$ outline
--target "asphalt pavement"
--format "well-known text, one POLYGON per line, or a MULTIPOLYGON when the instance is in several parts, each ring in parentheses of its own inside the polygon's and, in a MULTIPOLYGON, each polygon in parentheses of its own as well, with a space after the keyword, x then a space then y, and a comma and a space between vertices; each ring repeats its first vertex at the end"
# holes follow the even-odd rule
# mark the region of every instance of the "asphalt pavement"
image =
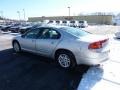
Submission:
POLYGON ((15 53, 12 49, 11 43, 11 39, 6 39, 6 36, 4 39, 4 35, 0 34, 0 90, 75 90, 78 86, 83 74, 87 71, 89 67, 87 66, 82 65, 77 67, 73 70, 65 70, 59 67, 57 63, 55 61, 48 58, 39 56, 31 53, 26 52, 18 53, 20 54, 15 53))

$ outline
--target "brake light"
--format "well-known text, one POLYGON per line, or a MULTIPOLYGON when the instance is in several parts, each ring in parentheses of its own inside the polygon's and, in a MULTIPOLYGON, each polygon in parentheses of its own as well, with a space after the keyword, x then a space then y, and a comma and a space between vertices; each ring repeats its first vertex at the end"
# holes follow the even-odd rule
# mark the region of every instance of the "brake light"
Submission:
POLYGON ((108 41, 108 39, 104 39, 106 40, 103 40, 91 43, 88 47, 88 49, 99 49, 103 47, 103 43, 104 43, 108 41))

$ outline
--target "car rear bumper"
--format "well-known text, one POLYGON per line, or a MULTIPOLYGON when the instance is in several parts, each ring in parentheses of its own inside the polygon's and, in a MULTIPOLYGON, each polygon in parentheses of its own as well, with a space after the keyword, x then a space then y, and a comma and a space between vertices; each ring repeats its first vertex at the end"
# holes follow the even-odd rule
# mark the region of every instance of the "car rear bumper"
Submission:
POLYGON ((97 65, 102 63, 108 60, 109 60, 109 52, 111 51, 106 51, 108 52, 104 52, 99 54, 97 52, 97 57, 94 56, 96 55, 91 54, 91 57, 80 57, 80 55, 78 59, 77 57, 77 62, 78 66, 79 64, 92 65, 97 65), (92 58, 92 56, 93 56, 93 57, 92 58), (95 58, 94 59, 94 57, 95 57, 95 58))

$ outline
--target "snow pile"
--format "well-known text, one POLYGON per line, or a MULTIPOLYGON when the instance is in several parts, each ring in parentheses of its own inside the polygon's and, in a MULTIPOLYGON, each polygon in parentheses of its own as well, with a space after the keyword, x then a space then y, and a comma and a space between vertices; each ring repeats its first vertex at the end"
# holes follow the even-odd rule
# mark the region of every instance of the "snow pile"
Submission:
MULTIPOLYGON (((120 40, 118 39, 113 40, 115 39, 111 39, 110 46, 111 51, 110 52, 110 59, 116 61, 120 62, 120 40)), ((115 37, 114 36, 114 38, 115 38, 115 37)))

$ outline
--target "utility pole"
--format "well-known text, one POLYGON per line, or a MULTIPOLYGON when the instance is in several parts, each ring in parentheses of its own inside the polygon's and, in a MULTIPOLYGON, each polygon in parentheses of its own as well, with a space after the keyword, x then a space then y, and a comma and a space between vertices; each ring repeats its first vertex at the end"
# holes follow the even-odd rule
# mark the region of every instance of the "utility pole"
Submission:
POLYGON ((6 22, 3 14, 5 12, 1 11, 0 10, 1 17, 3 21, 4 24, 6 22))
POLYGON ((3 17, 3 11, 0 11, 1 17, 2 19, 3 17))
POLYGON ((70 18, 70 7, 68 7, 68 14, 70 18))
POLYGON ((25 9, 23 9, 23 14, 24 20, 26 20, 25 11, 25 9))
POLYGON ((20 11, 17 11, 18 15, 18 19, 20 20, 20 11))

